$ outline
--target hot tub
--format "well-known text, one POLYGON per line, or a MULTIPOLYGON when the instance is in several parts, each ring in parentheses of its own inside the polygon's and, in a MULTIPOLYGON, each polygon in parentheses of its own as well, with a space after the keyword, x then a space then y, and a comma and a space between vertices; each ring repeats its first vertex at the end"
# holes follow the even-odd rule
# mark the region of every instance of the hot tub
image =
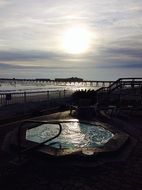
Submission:
MULTIPOLYGON (((60 136, 53 140, 49 142, 45 143, 45 145, 49 145, 54 148, 58 149, 59 148, 67 149, 74 148, 90 148, 101 147, 105 145, 114 135, 113 133, 108 130, 107 130, 100 125, 93 124, 84 122, 74 121, 67 121, 65 122, 61 122, 62 130, 60 136)), ((42 124, 26 131, 26 140, 38 143, 40 143, 55 136, 58 132, 59 128, 57 124, 50 124, 46 123, 48 124, 42 124)))
MULTIPOLYGON (((35 125, 36 121, 32 126, 30 123, 30 127, 26 127, 26 129, 22 135, 22 143, 26 148, 32 146, 38 147, 36 150, 43 153, 54 156, 61 156, 78 154, 79 155, 94 155, 95 153, 112 151, 120 146, 122 140, 117 140, 119 139, 121 135, 110 130, 100 123, 95 123, 83 121, 75 120, 62 120, 57 121, 39 122, 35 125), (61 128, 60 135, 58 135, 59 129, 59 124, 61 128), (49 142, 48 139, 52 139, 49 142), (55 138, 53 137, 58 136, 55 138)), ((123 138, 123 142, 124 140, 126 138, 123 138)))

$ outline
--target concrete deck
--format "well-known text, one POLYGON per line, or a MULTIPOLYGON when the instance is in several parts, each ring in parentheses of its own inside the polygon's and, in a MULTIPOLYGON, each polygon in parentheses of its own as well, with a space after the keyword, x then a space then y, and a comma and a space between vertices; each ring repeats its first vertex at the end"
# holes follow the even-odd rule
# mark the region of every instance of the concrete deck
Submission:
MULTIPOLYGON (((31 190, 47 190, 79 190, 77 189, 86 190, 128 190, 142 190, 142 119, 138 118, 129 117, 125 118, 110 118, 106 120, 103 117, 103 122, 108 122, 114 124, 115 128, 128 133, 132 137, 137 140, 137 144, 131 153, 128 158, 122 161, 112 162, 108 162, 93 168, 93 164, 88 167, 79 167, 67 165, 63 167, 57 163, 55 164, 48 163, 46 159, 33 161, 21 166, 14 166, 10 164, 11 156, 0 152, 0 189, 5 190, 10 189, 31 190)), ((18 122, 0 126, 0 146, 6 133, 17 126, 18 122)), ((68 111, 63 113, 54 114, 54 119, 59 117, 64 118, 68 118, 68 111)), ((48 120, 50 116, 43 116, 35 119, 39 120, 41 119, 48 120)))

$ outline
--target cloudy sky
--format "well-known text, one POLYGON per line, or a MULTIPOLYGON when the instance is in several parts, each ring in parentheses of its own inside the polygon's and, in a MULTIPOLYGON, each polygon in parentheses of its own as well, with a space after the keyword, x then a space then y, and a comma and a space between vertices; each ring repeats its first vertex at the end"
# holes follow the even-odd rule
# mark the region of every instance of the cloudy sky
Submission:
MULTIPOLYGON (((28 78, 43 78, 70 77, 75 76, 93 80, 97 79, 112 80, 122 77, 141 77, 142 69, 142 0, 70 0, 0 0, 0 78, 5 77, 28 78), (85 51, 80 53, 73 53, 63 46, 67 32, 72 28, 77 28, 77 27, 86 31, 89 37, 89 41, 85 51)), ((69 45, 72 42, 68 40, 69 45)))

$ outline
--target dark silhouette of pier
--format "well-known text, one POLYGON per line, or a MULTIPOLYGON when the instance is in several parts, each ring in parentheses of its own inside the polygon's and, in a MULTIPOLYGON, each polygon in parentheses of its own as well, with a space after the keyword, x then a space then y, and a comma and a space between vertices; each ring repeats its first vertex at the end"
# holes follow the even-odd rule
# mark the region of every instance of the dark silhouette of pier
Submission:
POLYGON ((22 84, 32 85, 37 84, 44 84, 58 86, 74 85, 79 86, 97 87, 106 87, 112 85, 114 81, 95 80, 84 80, 79 78, 73 77, 75 78, 71 77, 73 78, 66 78, 68 79, 64 78, 65 79, 61 78, 58 78, 53 80, 49 79, 41 79, 43 78, 37 79, 21 79, 11 78, 13 79, 7 78, 0 78, 0 84, 5 83, 10 83, 11 85, 22 84))

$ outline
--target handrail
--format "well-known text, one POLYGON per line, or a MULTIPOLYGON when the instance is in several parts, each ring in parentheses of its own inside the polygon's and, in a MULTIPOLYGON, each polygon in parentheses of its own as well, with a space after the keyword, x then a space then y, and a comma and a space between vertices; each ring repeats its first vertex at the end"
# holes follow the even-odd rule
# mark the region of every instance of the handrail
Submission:
POLYGON ((96 90, 97 94, 98 92, 101 93, 99 92, 104 92, 108 91, 108 87, 102 87, 96 90))
POLYGON ((110 92, 111 91, 123 84, 128 84, 126 85, 131 84, 129 85, 133 84, 137 84, 142 83, 142 78, 120 78, 114 82, 109 86, 107 87, 103 87, 97 90, 97 92, 108 91, 110 92))
POLYGON ((140 79, 142 80, 142 78, 141 77, 137 77, 133 78, 134 77, 131 78, 127 77, 129 78, 125 77, 127 78, 118 78, 121 80, 132 80, 137 79, 135 80, 140 79))
POLYGON ((28 152, 29 151, 37 148, 52 140, 56 138, 60 135, 62 131, 62 127, 60 121, 48 121, 50 122, 44 121, 38 121, 32 120, 29 120, 22 122, 18 129, 18 134, 17 138, 18 142, 18 157, 20 162, 22 159, 22 155, 24 152, 28 152), (48 124, 58 124, 59 126, 59 130, 58 134, 51 138, 44 141, 40 143, 25 149, 22 151, 21 150, 22 147, 21 142, 21 129, 24 125, 26 123, 33 123, 48 124))
POLYGON ((112 87, 116 85, 117 87, 117 84, 120 84, 121 78, 117 80, 112 84, 108 87, 109 92, 111 90, 112 88, 112 87))
POLYGON ((117 80, 109 86, 108 87, 104 87, 100 88, 97 90, 96 89, 97 97, 97 101, 100 102, 101 102, 103 98, 103 100, 104 102, 104 99, 106 100, 107 97, 107 101, 108 101, 109 96, 108 98, 109 94, 110 95, 112 94, 114 90, 120 89, 124 89, 129 88, 129 87, 133 89, 135 87, 137 87, 142 88, 142 78, 120 78, 117 80), (105 97, 104 95, 105 95, 107 94, 106 99, 105 97))

